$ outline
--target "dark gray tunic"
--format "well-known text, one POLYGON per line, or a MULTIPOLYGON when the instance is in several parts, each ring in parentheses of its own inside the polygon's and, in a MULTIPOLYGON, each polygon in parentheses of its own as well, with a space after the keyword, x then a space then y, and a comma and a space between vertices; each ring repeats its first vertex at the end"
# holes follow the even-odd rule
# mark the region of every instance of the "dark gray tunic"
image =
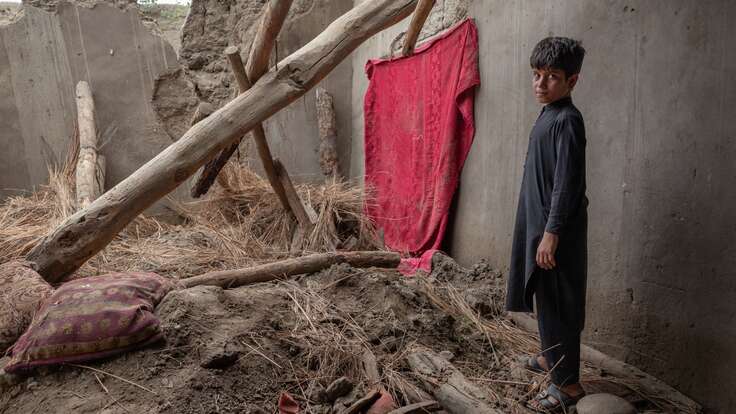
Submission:
POLYGON ((531 312, 533 292, 530 278, 552 276, 555 280, 556 292, 549 292, 557 296, 560 312, 563 318, 582 325, 584 321, 585 295, 587 272, 587 205, 585 171, 585 151, 586 143, 584 123, 581 114, 568 97, 545 106, 532 129, 527 153, 516 218, 509 276, 506 309, 512 311, 531 312), (557 267, 551 271, 546 271, 536 266, 536 250, 545 231, 559 235, 559 243, 555 256, 557 267))

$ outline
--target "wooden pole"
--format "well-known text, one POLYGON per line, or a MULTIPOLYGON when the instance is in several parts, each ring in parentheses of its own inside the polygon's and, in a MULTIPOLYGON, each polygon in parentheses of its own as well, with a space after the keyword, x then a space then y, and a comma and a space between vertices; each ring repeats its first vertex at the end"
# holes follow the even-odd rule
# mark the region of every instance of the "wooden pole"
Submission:
POLYGON ((335 21, 313 40, 280 63, 277 69, 266 74, 252 88, 192 127, 179 139, 124 180, 101 196, 86 208, 69 217, 31 250, 27 258, 36 264, 37 271, 48 281, 54 283, 62 280, 102 249, 139 214, 189 178, 203 164, 267 118, 305 94, 319 82, 362 43, 376 33, 402 20, 412 12, 418 0, 374 0, 363 2, 335 21))
POLYGON ((428 17, 435 2, 435 0, 419 0, 419 1, 408 29, 402 53, 404 57, 413 54, 414 49, 420 33, 423 27, 425 22, 428 17))
MULTIPOLYGON (((288 202, 285 190, 276 173, 271 153, 262 124, 259 124, 251 131, 267 178, 283 207, 288 212, 293 212, 288 202)), ((232 155, 237 150, 240 139, 207 163, 203 168, 191 191, 192 197, 198 198, 207 192, 232 155)), ((250 89, 252 85, 246 72, 237 46, 231 46, 224 50, 238 84, 240 93, 244 93, 250 89)))
POLYGON ((267 6, 252 45, 247 62, 246 72, 250 80, 258 80, 268 70, 271 53, 277 40, 280 31, 291 7, 293 0, 270 0, 267 6))
POLYGON ((302 201, 293 185, 287 172, 280 160, 274 159, 273 161, 274 171, 278 181, 285 193, 290 209, 294 214, 303 230, 305 237, 312 233, 311 232, 315 223, 310 218, 302 201))
POLYGON ((347 263, 354 267, 372 267, 395 268, 400 262, 399 253, 375 251, 361 252, 322 253, 284 260, 243 269, 211 272, 183 280, 182 282, 186 288, 202 285, 209 285, 230 288, 275 280, 294 275, 314 273, 340 263, 347 263))
POLYGON ((436 399, 449 414, 501 414, 501 412, 492 407, 488 396, 478 387, 467 379, 455 366, 435 352, 422 347, 416 347, 408 353, 407 358, 410 367, 421 380, 425 387, 436 399))
MULTIPOLYGON (((232 45, 225 51, 239 86, 240 93, 247 91, 267 70, 271 51, 285 20, 293 0, 271 0, 267 5, 257 33, 252 45, 246 69, 243 65, 238 48, 232 45)), ((252 132, 264 170, 269 181, 285 210, 291 212, 283 189, 274 173, 272 157, 262 125, 257 125, 252 132)), ((214 159, 205 165, 190 194, 196 198, 206 193, 214 181, 238 147, 240 140, 225 149, 214 159)))
POLYGON ((321 86, 316 89, 316 101, 317 117, 320 140, 319 154, 321 170, 328 180, 337 178, 339 174, 337 150, 337 131, 336 118, 333 101, 333 97, 321 86))
POLYGON ((104 174, 104 170, 100 170, 98 163, 98 155, 97 151, 98 141, 98 133, 95 120, 95 107, 91 89, 88 83, 80 80, 76 87, 76 100, 79 136, 79 155, 76 167, 76 200, 79 208, 84 208, 101 195, 104 184, 104 175, 100 175, 100 171, 104 174), (98 184, 100 178, 103 185, 98 184))

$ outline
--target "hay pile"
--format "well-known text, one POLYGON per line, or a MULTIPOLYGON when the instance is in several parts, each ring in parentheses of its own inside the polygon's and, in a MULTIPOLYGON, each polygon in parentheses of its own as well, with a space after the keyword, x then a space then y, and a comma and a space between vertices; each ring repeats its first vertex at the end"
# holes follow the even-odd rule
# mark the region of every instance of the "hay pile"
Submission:
MULTIPOLYGON (((297 226, 296 219, 283 210, 268 183, 245 166, 229 165, 223 172, 228 190, 213 187, 211 196, 202 201, 182 204, 169 200, 183 220, 181 224, 172 224, 154 217, 140 216, 128 226, 101 252, 84 265, 72 278, 83 277, 114 271, 152 271, 171 278, 185 278, 215 270, 238 268, 313 252, 331 251, 336 248, 354 250, 376 248, 375 233, 363 213, 364 199, 361 190, 340 182, 321 185, 305 184, 296 186, 299 194, 317 213, 318 219, 314 231, 297 246, 293 246, 292 238, 297 226)), ((62 168, 49 170, 49 183, 28 194, 8 198, 0 206, 0 262, 21 258, 47 234, 76 210, 74 194, 74 173, 75 157, 70 156, 62 168)))

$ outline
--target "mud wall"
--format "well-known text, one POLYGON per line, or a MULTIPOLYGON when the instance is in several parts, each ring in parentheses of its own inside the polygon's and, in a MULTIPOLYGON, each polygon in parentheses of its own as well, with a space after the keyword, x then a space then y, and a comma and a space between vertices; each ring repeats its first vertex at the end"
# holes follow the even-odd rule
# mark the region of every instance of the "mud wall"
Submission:
MULTIPOLYGON (((588 138, 588 180, 590 201, 588 314, 585 342, 647 370, 704 404, 713 413, 736 412, 736 396, 722 391, 735 387, 736 353, 736 288, 734 248, 729 240, 736 227, 736 163, 736 127, 732 121, 736 104, 736 85, 729 80, 736 71, 736 30, 730 22, 736 18, 736 3, 728 0, 690 1, 685 0, 537 1, 467 0, 468 14, 476 20, 479 29, 482 84, 476 99, 477 134, 463 174, 450 240, 452 254, 467 265, 482 257, 507 270, 515 210, 529 131, 540 109, 531 92, 528 56, 535 42, 548 35, 565 35, 582 39, 588 52, 574 100, 585 116, 588 138)), ((363 163, 362 101, 367 83, 362 69, 367 59, 388 54, 388 46, 409 23, 404 23, 377 36, 354 54, 353 127, 352 175, 360 177, 363 163)), ((438 1, 435 12, 440 13, 447 2, 438 1)))
POLYGON ((141 23, 137 9, 124 4, 90 4, 61 2, 57 4, 44 3, 45 10, 25 5, 23 16, 12 23, 0 25, 0 144, 0 196, 30 189, 47 181, 47 164, 63 161, 72 135, 76 116, 74 94, 76 82, 84 80, 90 83, 96 104, 98 128, 105 140, 100 151, 107 157, 107 187, 116 184, 172 142, 159 125, 151 106, 151 93, 154 81, 159 74, 178 66, 173 48, 141 23))

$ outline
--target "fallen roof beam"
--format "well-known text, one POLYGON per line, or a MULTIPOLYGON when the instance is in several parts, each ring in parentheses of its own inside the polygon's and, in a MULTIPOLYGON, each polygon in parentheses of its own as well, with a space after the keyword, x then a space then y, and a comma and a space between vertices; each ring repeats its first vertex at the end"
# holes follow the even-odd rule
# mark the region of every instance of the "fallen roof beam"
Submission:
POLYGON ((139 214, 188 179, 200 167, 224 148, 234 142, 263 121, 309 91, 363 42, 380 31, 402 20, 414 10, 417 0, 371 0, 360 4, 328 26, 320 35, 280 63, 277 69, 267 73, 252 88, 192 127, 179 139, 120 183, 101 196, 86 208, 69 217, 30 251, 28 259, 36 264, 36 270, 48 281, 53 283, 61 281, 107 245, 113 238, 139 214))

